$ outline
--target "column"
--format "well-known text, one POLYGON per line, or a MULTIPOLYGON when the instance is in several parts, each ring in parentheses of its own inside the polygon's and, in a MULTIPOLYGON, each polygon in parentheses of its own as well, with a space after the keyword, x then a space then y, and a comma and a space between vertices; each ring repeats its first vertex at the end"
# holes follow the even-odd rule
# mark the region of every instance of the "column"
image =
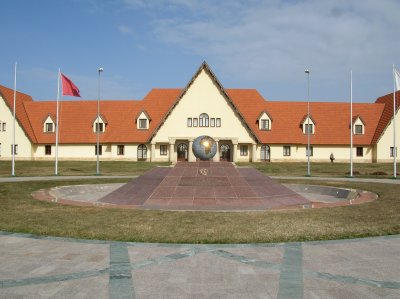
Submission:
POLYGON ((193 143, 194 139, 189 139, 188 154, 188 162, 195 162, 196 160, 196 159, 193 153, 192 146, 193 148, 193 143))
POLYGON ((238 145, 237 141, 232 141, 233 145, 232 162, 236 162, 237 158, 237 145, 238 145))
POLYGON ((151 143, 151 156, 150 161, 154 162, 155 160, 155 143, 151 143))
POLYGON ((257 160, 257 144, 253 143, 252 146, 252 162, 256 162, 257 160))
POLYGON ((214 139, 216 143, 217 147, 217 150, 215 155, 213 159, 214 162, 219 162, 220 160, 219 144, 219 139, 214 139))
POLYGON ((174 150, 175 145, 175 141, 170 141, 169 146, 169 162, 176 162, 176 158, 174 150))

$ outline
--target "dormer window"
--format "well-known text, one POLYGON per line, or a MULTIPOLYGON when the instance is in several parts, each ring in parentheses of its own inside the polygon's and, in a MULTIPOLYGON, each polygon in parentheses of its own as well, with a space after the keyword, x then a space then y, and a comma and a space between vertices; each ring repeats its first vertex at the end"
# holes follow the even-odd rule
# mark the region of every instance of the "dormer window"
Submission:
POLYGON ((301 122, 301 125, 303 133, 304 134, 308 135, 315 134, 315 122, 311 116, 311 115, 309 116, 305 115, 301 122))
POLYGON ((261 122, 261 130, 269 130, 270 126, 269 123, 269 119, 262 119, 261 122))
POLYGON ((95 130, 96 134, 98 132, 103 132, 103 130, 104 132, 103 123, 98 123, 96 122, 95 126, 95 130))
POLYGON ((142 110, 136 118, 137 128, 137 129, 141 130, 145 130, 149 129, 149 124, 151 120, 151 119, 148 114, 145 110, 142 110))
POLYGON ((313 129, 313 124, 309 123, 311 124, 305 124, 305 134, 313 134, 314 130, 313 129))
POLYGON ((147 129, 148 127, 147 122, 149 121, 146 119, 139 119, 139 129, 147 129))
POLYGON ((55 122, 51 116, 52 115, 48 115, 45 119, 43 123, 43 132, 48 133, 54 133, 55 131, 55 122))
POLYGON ((45 132, 53 132, 53 123, 46 123, 45 126, 45 132))
POLYGON ((107 121, 103 115, 99 115, 98 119, 97 116, 93 122, 93 132, 96 133, 103 133, 105 132, 106 124, 107 126, 107 121))
POLYGON ((358 135, 363 135, 365 132, 365 126, 364 122, 360 116, 357 116, 353 118, 353 134, 358 135))
POLYGON ((271 127, 272 119, 269 114, 265 111, 263 111, 259 116, 257 119, 257 120, 259 124, 259 129, 262 130, 271 130, 271 127))

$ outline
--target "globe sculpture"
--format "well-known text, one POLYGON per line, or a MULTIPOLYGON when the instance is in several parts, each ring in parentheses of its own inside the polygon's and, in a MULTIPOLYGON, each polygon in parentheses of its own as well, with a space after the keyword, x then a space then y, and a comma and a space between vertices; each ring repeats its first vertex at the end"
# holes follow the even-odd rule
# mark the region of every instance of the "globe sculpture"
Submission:
POLYGON ((214 139, 209 136, 204 135, 197 137, 193 142, 193 152, 196 157, 203 161, 205 161, 209 160, 213 158, 217 151, 217 144, 214 139))

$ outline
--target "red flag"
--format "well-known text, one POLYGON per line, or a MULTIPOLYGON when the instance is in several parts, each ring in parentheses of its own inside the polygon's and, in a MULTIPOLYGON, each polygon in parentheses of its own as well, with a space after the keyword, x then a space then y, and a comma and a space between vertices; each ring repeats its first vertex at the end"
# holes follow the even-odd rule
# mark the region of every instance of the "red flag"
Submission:
POLYGON ((62 83, 62 94, 65 95, 69 95, 77 97, 80 97, 80 92, 78 88, 71 80, 61 73, 62 83))

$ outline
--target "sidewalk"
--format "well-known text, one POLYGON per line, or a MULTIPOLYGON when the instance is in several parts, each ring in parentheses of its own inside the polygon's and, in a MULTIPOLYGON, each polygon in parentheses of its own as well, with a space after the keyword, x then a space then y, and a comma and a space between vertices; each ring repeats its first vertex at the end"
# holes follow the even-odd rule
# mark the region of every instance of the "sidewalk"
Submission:
POLYGON ((180 298, 383 298, 400 298, 400 235, 360 239, 316 242, 265 244, 248 244, 206 245, 131 243, 57 238, 0 232, 0 298, 180 298))

